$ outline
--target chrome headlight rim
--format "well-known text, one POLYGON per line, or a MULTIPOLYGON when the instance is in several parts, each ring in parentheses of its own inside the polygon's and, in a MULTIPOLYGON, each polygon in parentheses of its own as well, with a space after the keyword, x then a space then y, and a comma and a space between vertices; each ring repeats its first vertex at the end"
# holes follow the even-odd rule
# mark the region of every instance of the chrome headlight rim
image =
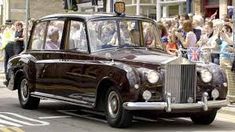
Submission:
POLYGON ((151 99, 152 95, 152 94, 149 90, 145 90, 142 94, 142 96, 145 101, 149 101, 151 99))
POLYGON ((211 95, 213 99, 215 99, 219 98, 220 94, 219 90, 216 88, 215 88, 211 91, 211 95))
POLYGON ((204 83, 208 83, 212 81, 212 77, 213 77, 211 72, 209 70, 205 69, 204 69, 200 71, 201 79, 204 83))
POLYGON ((146 78, 149 83, 154 84, 158 82, 160 77, 158 72, 157 72, 153 70, 149 70, 146 75, 146 78))

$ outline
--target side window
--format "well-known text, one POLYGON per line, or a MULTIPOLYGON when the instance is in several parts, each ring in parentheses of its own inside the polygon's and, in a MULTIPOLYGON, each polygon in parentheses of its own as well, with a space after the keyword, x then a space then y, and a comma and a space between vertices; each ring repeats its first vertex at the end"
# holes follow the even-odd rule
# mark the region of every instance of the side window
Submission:
POLYGON ((58 20, 56 21, 50 21, 49 25, 48 26, 47 31, 46 42, 44 48, 46 50, 59 50, 60 48, 62 36, 62 34, 64 26, 64 21, 60 21, 58 20))
POLYGON ((143 32, 144 42, 145 46, 153 48, 162 48, 161 42, 160 40, 160 36, 158 34, 156 26, 154 24, 147 22, 142 22, 143 32))
POLYGON ((43 48, 43 47, 45 36, 46 27, 47 23, 45 22, 40 22, 42 23, 38 23, 34 29, 32 39, 31 43, 32 41, 31 49, 34 50, 42 50, 43 48))
POLYGON ((88 50, 87 39, 85 30, 85 26, 82 22, 76 21, 71 21, 70 29, 69 34, 69 42, 68 49, 73 50, 84 52, 87 52, 88 50))
POLYGON ((140 32, 139 30, 137 21, 133 21, 127 20, 129 21, 120 21, 119 25, 120 29, 121 44, 128 44, 126 43, 136 46, 140 46, 140 32))

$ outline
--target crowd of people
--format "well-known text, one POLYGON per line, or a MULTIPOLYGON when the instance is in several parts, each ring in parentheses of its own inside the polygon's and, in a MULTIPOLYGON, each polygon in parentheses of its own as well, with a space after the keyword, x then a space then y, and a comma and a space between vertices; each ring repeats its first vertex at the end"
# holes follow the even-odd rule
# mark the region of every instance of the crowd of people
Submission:
POLYGON ((210 18, 204 19, 203 17, 199 16, 180 15, 176 17, 169 19, 163 19, 157 23, 160 30, 162 44, 164 44, 164 47, 167 53, 174 55, 179 54, 179 49, 183 56, 193 61, 202 61, 212 62, 221 65, 232 66, 233 56, 234 58, 233 37, 233 24, 231 18, 227 17, 223 19, 218 19, 210 18))
MULTIPOLYGON (((203 17, 199 16, 195 16, 181 15, 177 17, 170 19, 163 19, 158 23, 160 31, 161 39, 163 46, 167 53, 174 55, 179 55, 184 57, 192 61, 199 61, 208 63, 211 62, 220 65, 224 70, 228 79, 228 89, 235 89, 235 57, 234 59, 235 49, 233 39, 233 23, 231 17, 227 16, 221 19, 215 19, 216 12, 209 18, 204 19, 203 17)), ((231 92, 231 90, 228 91, 231 92)))
POLYGON ((4 71, 6 74, 7 70, 7 65, 9 58, 20 53, 24 50, 24 32, 23 28, 24 28, 23 22, 19 21, 14 22, 14 24, 11 20, 7 20, 4 27, 3 25, 0 29, 0 48, 2 59, 4 59, 4 71))

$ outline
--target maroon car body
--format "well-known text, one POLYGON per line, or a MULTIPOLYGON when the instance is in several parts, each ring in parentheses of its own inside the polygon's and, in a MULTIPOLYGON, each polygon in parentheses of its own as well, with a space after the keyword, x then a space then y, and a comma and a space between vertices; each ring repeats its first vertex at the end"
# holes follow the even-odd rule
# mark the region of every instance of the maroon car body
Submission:
POLYGON ((227 90, 227 81, 223 71, 217 65, 213 64, 193 63, 184 58, 168 55, 162 49, 155 22, 150 19, 142 17, 118 16, 111 14, 56 14, 39 19, 34 23, 26 51, 10 59, 8 66, 8 79, 9 83, 8 88, 12 90, 18 90, 20 103, 23 108, 29 109, 33 109, 37 108, 41 98, 55 99, 92 109, 98 111, 104 111, 109 124, 114 127, 125 127, 130 125, 133 113, 133 111, 153 111, 156 113, 163 113, 167 114, 176 113, 189 116, 196 123, 205 124, 209 124, 214 120, 217 110, 227 104, 226 98, 227 90), (58 41, 58 48, 52 49, 48 48, 48 42, 52 41, 55 37, 58 41), (147 32, 151 32, 152 36, 151 44, 147 44, 147 32))

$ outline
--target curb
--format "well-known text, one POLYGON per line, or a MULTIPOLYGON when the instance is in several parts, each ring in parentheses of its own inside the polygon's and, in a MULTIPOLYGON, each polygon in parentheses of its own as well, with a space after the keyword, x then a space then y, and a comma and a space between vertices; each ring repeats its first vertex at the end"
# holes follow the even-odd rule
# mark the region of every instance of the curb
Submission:
POLYGON ((226 107, 221 108, 218 112, 220 113, 227 114, 235 115, 235 105, 234 104, 230 104, 226 107))
POLYGON ((3 83, 4 80, 5 82, 5 74, 1 72, 0 75, 0 88, 6 88, 6 87, 3 83))

